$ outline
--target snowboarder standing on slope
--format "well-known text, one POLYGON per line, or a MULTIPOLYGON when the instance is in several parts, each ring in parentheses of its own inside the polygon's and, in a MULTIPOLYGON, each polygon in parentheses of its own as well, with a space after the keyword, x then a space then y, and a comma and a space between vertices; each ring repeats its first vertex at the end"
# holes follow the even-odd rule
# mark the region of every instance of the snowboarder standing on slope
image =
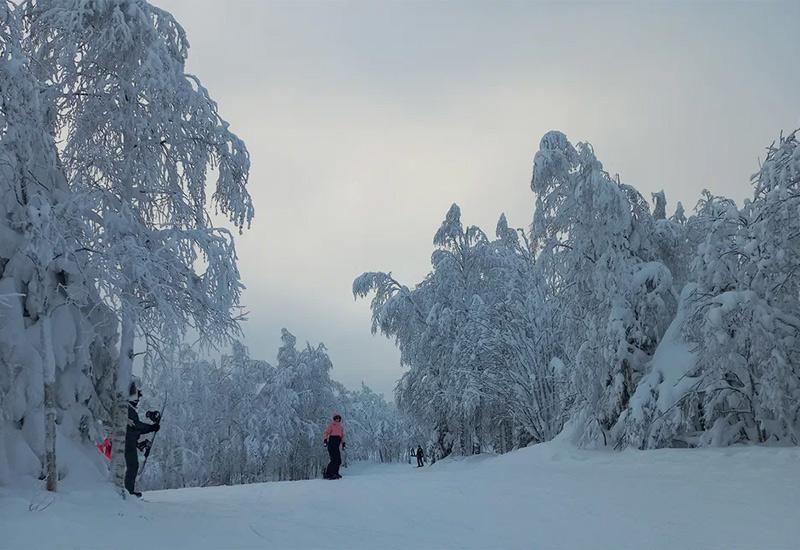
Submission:
POLYGON ((342 477, 339 473, 339 468, 341 464, 341 458, 340 445, 342 449, 346 447, 344 429, 341 422, 341 417, 338 413, 333 416, 333 420, 324 431, 324 444, 327 448, 330 457, 330 461, 325 471, 324 479, 339 479, 342 477))
POLYGON ((139 437, 147 433, 160 431, 160 423, 148 424, 140 421, 136 408, 143 393, 137 387, 135 382, 131 382, 129 390, 128 422, 126 432, 125 447, 124 451, 126 464, 125 487, 130 494, 141 497, 141 493, 135 491, 135 483, 139 467, 137 449, 139 437))
POLYGON ((416 451, 417 467, 423 467, 424 465, 424 454, 423 450, 421 446, 418 446, 418 447, 416 451))

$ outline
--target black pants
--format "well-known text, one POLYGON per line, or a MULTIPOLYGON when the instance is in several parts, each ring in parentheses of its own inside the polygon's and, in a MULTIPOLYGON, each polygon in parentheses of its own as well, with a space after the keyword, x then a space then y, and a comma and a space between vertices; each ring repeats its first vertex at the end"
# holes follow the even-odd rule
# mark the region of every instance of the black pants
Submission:
POLYGON ((341 437, 337 436, 331 436, 328 440, 327 447, 330 459, 330 461, 326 469, 326 477, 334 477, 339 475, 339 468, 341 464, 341 453, 340 451, 341 437))
POLYGON ((421 455, 417 455, 417 465, 418 467, 422 467, 424 465, 423 458, 421 455))
POLYGON ((125 487, 129 493, 133 494, 135 490, 135 483, 138 472, 139 466, 137 450, 135 446, 126 445, 125 450, 126 471, 125 478, 125 487))

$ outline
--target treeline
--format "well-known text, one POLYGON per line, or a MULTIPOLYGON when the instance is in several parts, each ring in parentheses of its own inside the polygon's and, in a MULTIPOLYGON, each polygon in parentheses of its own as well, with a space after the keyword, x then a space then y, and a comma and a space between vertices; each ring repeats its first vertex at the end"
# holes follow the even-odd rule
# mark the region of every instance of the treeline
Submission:
POLYGON ((571 144, 563 133, 546 133, 534 160, 532 183, 535 205, 531 230, 511 229, 502 215, 492 239, 479 227, 463 225, 459 208, 454 204, 433 239, 432 271, 419 283, 409 288, 383 272, 364 273, 353 282, 354 295, 362 297, 372 294, 372 328, 395 340, 407 369, 395 390, 399 406, 426 427, 439 455, 475 453, 487 449, 501 452, 550 439, 563 432, 581 445, 647 448, 674 446, 728 445, 743 442, 798 445, 800 438, 800 155, 796 132, 768 147, 766 158, 752 179, 754 195, 739 208, 732 200, 705 191, 689 217, 680 203, 668 218, 664 192, 652 195, 653 207, 637 190, 606 173, 588 143, 571 144))
POLYGON ((407 459, 409 446, 421 440, 409 420, 364 384, 359 391, 350 391, 330 377, 331 361, 323 344, 296 348, 296 338, 284 328, 276 365, 250 358, 247 348, 237 341, 230 353, 217 361, 202 359, 190 347, 182 346, 169 356, 148 361, 144 374, 145 397, 147 407, 158 409, 165 403, 164 420, 142 481, 148 488, 171 488, 193 486, 224 485, 279 480, 293 480, 319 477, 329 458, 322 444, 322 433, 336 411, 343 415, 347 438, 346 459, 390 462, 407 459))

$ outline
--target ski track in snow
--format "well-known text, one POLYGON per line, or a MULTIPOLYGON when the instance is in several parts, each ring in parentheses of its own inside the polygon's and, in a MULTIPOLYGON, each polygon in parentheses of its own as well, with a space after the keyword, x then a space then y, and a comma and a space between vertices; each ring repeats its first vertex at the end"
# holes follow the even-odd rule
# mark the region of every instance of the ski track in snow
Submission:
POLYGON ((553 442, 501 456, 484 456, 444 461, 421 470, 407 464, 381 465, 358 464, 344 470, 345 478, 338 481, 316 480, 148 492, 144 502, 119 500, 106 484, 77 489, 66 483, 50 505, 41 509, 42 491, 0 488, 0 548, 157 548, 386 549, 653 549, 788 550, 800 547, 800 449, 750 448, 608 452, 579 450, 553 442))

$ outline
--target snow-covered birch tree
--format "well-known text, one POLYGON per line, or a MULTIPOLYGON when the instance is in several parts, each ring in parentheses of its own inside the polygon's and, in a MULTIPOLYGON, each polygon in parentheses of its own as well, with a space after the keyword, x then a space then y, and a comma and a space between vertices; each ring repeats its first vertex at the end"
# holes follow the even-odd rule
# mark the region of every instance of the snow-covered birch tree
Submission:
POLYGON ((64 135, 63 164, 70 185, 89 196, 87 216, 92 225, 85 247, 91 251, 88 263, 96 274, 103 295, 120 316, 120 353, 116 376, 114 466, 116 482, 121 485, 123 467, 122 454, 128 392, 137 329, 151 347, 159 340, 178 337, 190 327, 210 344, 226 340, 237 331, 236 312, 241 289, 232 235, 225 229, 214 226, 207 208, 211 205, 240 229, 252 220, 253 208, 246 187, 250 159, 243 143, 228 128, 211 97, 197 78, 184 72, 188 45, 183 29, 171 15, 142 0, 30 0, 24 3, 31 53, 41 79, 60 91, 56 101, 59 135, 64 135), (215 188, 210 198, 206 195, 209 168, 215 171, 215 188))

